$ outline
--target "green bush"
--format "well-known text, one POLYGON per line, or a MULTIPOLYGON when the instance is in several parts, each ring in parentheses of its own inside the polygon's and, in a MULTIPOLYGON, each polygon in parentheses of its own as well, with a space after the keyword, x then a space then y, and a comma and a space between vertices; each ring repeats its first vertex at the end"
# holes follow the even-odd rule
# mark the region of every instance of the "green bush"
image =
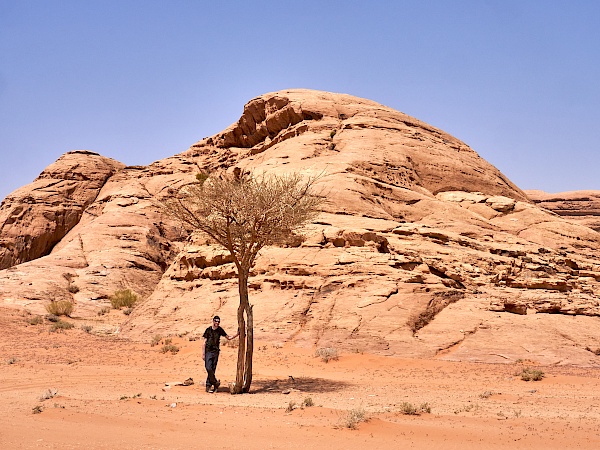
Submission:
POLYGON ((123 290, 117 290, 110 298, 111 305, 115 309, 120 309, 123 307, 132 308, 138 299, 137 295, 127 288, 123 290))
POLYGON ((45 308, 49 314, 57 316, 65 316, 70 317, 74 307, 72 302, 67 300, 61 300, 57 301, 52 301, 48 304, 46 304, 45 308))

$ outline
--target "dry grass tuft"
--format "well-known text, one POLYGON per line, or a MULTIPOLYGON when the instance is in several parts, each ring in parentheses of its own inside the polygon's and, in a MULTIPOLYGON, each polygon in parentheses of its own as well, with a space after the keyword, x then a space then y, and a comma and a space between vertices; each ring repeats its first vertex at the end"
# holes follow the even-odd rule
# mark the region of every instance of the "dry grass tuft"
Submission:
POLYGON ((341 419, 339 425, 336 426, 336 428, 341 428, 356 429, 359 423, 368 421, 368 418, 366 412, 363 408, 356 408, 347 412, 341 419))
POLYGON ((109 298, 112 306, 115 309, 128 308, 132 308, 137 301, 138 297, 135 293, 128 289, 124 289, 122 290, 118 290, 109 298))
POLYGON ((72 312, 73 312, 74 306, 72 302, 67 300, 61 300, 57 301, 52 301, 44 306, 48 313, 55 316, 65 316, 70 317, 72 312))
POLYGON ((315 354, 316 356, 322 358, 320 359, 326 363, 330 361, 331 360, 337 360, 339 359, 339 355, 337 349, 331 347, 327 347, 325 348, 321 348, 317 349, 315 354))

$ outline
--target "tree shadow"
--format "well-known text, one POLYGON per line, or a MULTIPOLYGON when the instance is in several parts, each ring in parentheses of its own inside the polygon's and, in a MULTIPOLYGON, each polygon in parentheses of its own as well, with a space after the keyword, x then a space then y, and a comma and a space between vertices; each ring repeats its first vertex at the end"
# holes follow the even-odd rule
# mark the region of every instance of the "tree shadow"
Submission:
POLYGON ((323 393, 340 391, 352 384, 346 382, 319 378, 307 377, 290 377, 286 379, 278 379, 256 380, 252 381, 251 393, 287 393, 291 391, 297 391, 309 393, 323 393))

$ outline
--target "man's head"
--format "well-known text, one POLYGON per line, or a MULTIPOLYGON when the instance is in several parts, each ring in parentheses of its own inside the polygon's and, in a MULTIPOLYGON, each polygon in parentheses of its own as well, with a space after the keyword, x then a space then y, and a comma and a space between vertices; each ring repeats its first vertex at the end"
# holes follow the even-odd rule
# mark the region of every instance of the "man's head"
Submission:
POLYGON ((220 325, 220 317, 218 316, 214 316, 213 319, 213 327, 216 328, 220 325))

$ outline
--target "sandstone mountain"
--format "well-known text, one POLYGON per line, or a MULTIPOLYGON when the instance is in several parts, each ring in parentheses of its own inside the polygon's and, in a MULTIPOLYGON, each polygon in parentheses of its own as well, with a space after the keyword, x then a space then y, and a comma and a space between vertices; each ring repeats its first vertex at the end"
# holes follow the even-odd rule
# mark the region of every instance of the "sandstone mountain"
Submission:
POLYGON ((155 202, 188 183, 194 183, 197 172, 239 168, 260 173, 299 172, 306 175, 321 174, 320 190, 327 197, 320 216, 304 230, 304 241, 294 246, 264 248, 251 276, 250 297, 254 307, 257 340, 402 356, 509 363, 522 358, 543 364, 598 365, 600 297, 600 234, 597 230, 598 191, 562 198, 537 192, 523 192, 464 143, 434 127, 377 103, 347 95, 305 90, 289 90, 263 95, 246 103, 240 120, 219 134, 195 143, 187 151, 146 166, 129 167, 91 152, 68 152, 31 184, 6 197, 0 209, 0 301, 41 315, 48 300, 67 299, 75 301, 74 317, 92 324, 95 330, 107 329, 105 316, 97 316, 115 289, 130 288, 144 298, 129 316, 110 313, 121 320, 119 333, 129 338, 149 341, 154 334, 199 335, 214 312, 221 314, 225 330, 234 328, 237 297, 235 269, 224 252, 201 236, 190 236, 177 224, 160 215, 155 202))

